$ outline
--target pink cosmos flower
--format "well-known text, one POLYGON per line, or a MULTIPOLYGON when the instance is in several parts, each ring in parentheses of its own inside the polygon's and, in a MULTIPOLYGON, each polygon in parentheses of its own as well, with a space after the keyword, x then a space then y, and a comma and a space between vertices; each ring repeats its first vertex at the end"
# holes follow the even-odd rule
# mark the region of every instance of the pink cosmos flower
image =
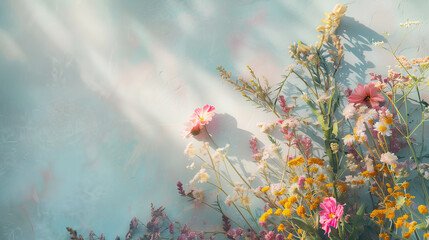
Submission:
POLYGON ((186 138, 187 138, 191 135, 195 136, 199 134, 204 125, 208 124, 212 119, 215 114, 214 112, 215 108, 215 107, 208 105, 206 105, 202 108, 196 108, 194 112, 191 116, 189 121, 185 123, 185 129, 182 135, 186 138))
POLYGON ((209 105, 205 105, 203 108, 199 108, 195 109, 194 113, 191 117, 198 119, 201 125, 205 125, 206 124, 212 120, 212 117, 216 114, 213 112, 215 109, 215 107, 209 105))
POLYGON ((330 197, 324 199, 320 206, 323 210, 319 213, 320 215, 320 222, 322 225, 322 229, 325 230, 325 235, 327 233, 329 237, 330 231, 331 231, 330 226, 337 228, 338 226, 338 220, 342 217, 343 213, 343 206, 346 204, 337 206, 336 198, 330 197))
POLYGON ((349 103, 353 103, 356 105, 367 105, 367 106, 371 105, 371 107, 376 108, 379 106, 379 102, 384 101, 384 97, 383 96, 378 94, 379 88, 375 87, 373 82, 369 83, 370 84, 363 86, 365 85, 358 84, 358 87, 354 89, 354 93, 352 93, 349 97, 349 103))

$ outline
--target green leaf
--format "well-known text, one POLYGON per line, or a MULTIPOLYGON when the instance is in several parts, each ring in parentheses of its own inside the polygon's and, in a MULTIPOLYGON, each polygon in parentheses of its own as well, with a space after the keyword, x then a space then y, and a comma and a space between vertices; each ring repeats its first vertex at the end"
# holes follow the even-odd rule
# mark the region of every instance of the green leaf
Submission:
POLYGON ((362 223, 363 216, 365 209, 365 204, 362 204, 356 213, 356 214, 353 220, 353 225, 352 232, 350 238, 351 239, 356 239, 359 234, 358 227, 363 224, 362 223))
POLYGON ((324 119, 322 115, 318 115, 317 118, 318 122, 321 124, 322 128, 322 130, 326 131, 327 129, 328 131, 328 128, 326 124, 325 123, 324 119))
POLYGON ((332 132, 335 136, 336 138, 338 134, 338 122, 335 122, 333 125, 333 131, 332 132))
POLYGON ((338 125, 342 120, 342 119, 339 121, 334 123, 333 126, 333 131, 332 132, 335 136, 336 138, 338 135, 338 125))
POLYGON ((307 104, 314 113, 318 116, 320 115, 315 106, 313 102, 311 100, 307 102, 307 104))
POLYGON ((421 224, 418 224, 414 227, 417 229, 425 230, 426 229, 426 225, 423 223, 419 223, 421 224))
POLYGON ((271 143, 278 145, 276 141, 271 135, 267 135, 267 136, 271 143))
POLYGON ((312 235, 316 234, 315 229, 311 226, 301 219, 299 218, 294 217, 290 220, 296 225, 303 230, 308 233, 311 233, 312 235))

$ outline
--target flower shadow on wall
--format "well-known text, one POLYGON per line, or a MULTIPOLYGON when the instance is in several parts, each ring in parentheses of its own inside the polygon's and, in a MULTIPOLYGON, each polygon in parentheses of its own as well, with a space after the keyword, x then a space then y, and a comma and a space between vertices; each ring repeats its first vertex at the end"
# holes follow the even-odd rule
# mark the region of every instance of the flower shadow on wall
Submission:
MULTIPOLYGON (((212 121, 207 125, 207 130, 211 137, 217 145, 216 147, 209 138, 206 131, 202 130, 200 134, 194 137, 198 142, 202 139, 206 142, 210 143, 210 146, 214 149, 220 147, 224 147, 228 144, 230 144, 228 151, 228 155, 236 157, 238 159, 251 159, 251 151, 249 151, 250 147, 248 140, 252 139, 253 134, 237 127, 237 121, 232 115, 228 114, 220 114, 216 113, 213 117, 212 121)), ((242 164, 239 166, 242 172, 246 173, 245 167, 246 163, 241 160, 240 161, 242 164)))
POLYGON ((350 62, 350 57, 346 55, 342 67, 338 72, 337 78, 341 80, 339 81, 348 87, 352 83, 348 79, 351 74, 356 74, 356 78, 357 82, 365 82, 365 80, 368 76, 366 72, 368 68, 374 68, 374 63, 365 58, 365 52, 371 51, 372 41, 383 41, 385 38, 373 30, 355 20, 354 18, 346 16, 341 19, 341 24, 337 31, 337 35, 341 36, 341 40, 347 53, 351 52, 356 59, 357 57, 357 62, 355 63, 350 62))

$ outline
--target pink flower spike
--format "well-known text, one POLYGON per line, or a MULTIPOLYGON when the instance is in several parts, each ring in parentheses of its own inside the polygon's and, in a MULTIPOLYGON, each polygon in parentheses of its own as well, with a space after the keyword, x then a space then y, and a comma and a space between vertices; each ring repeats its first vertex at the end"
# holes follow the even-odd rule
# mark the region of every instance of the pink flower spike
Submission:
POLYGON ((373 107, 371 108, 375 108, 379 107, 379 103, 385 100, 383 96, 378 94, 379 89, 373 85, 376 85, 372 82, 370 83, 366 85, 358 84, 358 87, 354 89, 354 93, 352 93, 349 97, 349 103, 353 103, 356 105, 365 105, 373 107))
POLYGON ((320 217, 320 224, 322 224, 322 229, 326 232, 324 233, 329 235, 331 231, 330 226, 334 227, 332 228, 337 228, 339 219, 342 217, 344 209, 343 206, 346 204, 337 206, 336 198, 330 197, 324 199, 320 206, 323 210, 319 213, 320 217))

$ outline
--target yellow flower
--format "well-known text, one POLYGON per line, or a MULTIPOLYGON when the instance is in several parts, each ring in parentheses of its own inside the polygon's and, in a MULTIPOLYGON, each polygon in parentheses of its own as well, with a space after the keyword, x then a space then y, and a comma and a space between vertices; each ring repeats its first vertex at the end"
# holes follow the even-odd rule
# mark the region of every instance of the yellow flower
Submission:
POLYGON ((288 201, 286 201, 284 205, 284 208, 289 209, 292 207, 292 202, 288 201))
POLYGON ((285 230, 285 228, 284 224, 281 223, 278 227, 277 229, 279 233, 280 232, 281 232, 285 230))
POLYGON ((272 208, 271 208, 267 210, 266 214, 269 215, 273 214, 273 212, 272 208))
POLYGON ((297 212, 298 216, 303 217, 301 218, 305 218, 306 211, 305 207, 301 206, 300 205, 297 209, 297 212))
POLYGON ((380 219, 384 218, 384 213, 383 211, 378 209, 374 209, 370 215, 371 219, 372 218, 376 217, 380 219))
POLYGON ((421 204, 418 208, 419 212, 422 214, 427 214, 428 212, 428 210, 426 206, 422 205, 421 204))
POLYGON ((301 164, 305 162, 305 159, 303 157, 300 157, 293 159, 288 162, 288 165, 291 166, 296 166, 296 167, 301 165, 301 164))
POLYGON ((305 182, 307 185, 312 185, 314 181, 314 179, 312 178, 307 178, 306 177, 305 182))
POLYGON ((393 119, 391 117, 388 117, 380 119, 384 122, 382 123, 385 123, 387 125, 391 125, 393 123, 393 119))
POLYGON ((261 192, 266 192, 271 189, 270 188, 270 187, 263 187, 261 190, 261 192))
POLYGON ((385 233, 380 233, 379 236, 380 239, 383 238, 383 240, 390 240, 390 237, 385 233))
POLYGON ((310 166, 316 164, 323 167, 324 165, 324 161, 322 159, 316 158, 309 158, 308 161, 308 163, 310 166))
POLYGON ((296 197, 293 195, 292 196, 288 198, 288 201, 292 203, 294 203, 298 201, 296 197))
POLYGON ((274 213, 274 215, 279 216, 281 215, 282 211, 279 207, 274 213))
POLYGON ((411 206, 412 202, 411 200, 406 200, 405 203, 407 206, 411 206))
POLYGON ((408 219, 408 215, 406 214, 404 215, 403 216, 398 218, 396 224, 395 223, 397 229, 398 228, 399 228, 403 226, 404 225, 404 221, 408 219))
POLYGON ((393 211, 388 211, 386 215, 386 218, 393 219, 395 218, 395 212, 393 211))
POLYGON ((292 210, 290 209, 284 209, 282 213, 282 215, 289 217, 291 217, 292 214, 292 210))
POLYGON ((425 238, 429 237, 429 233, 426 233, 422 236, 425 238))
POLYGON ((293 178, 292 181, 294 183, 296 183, 298 181, 299 177, 297 176, 293 178))
POLYGON ((310 210, 318 209, 316 208, 319 206, 320 202, 320 196, 318 196, 310 206, 310 210))
POLYGON ((293 235, 294 234, 290 233, 289 234, 287 238, 288 239, 292 239, 293 235))
POLYGON ((407 233, 404 233, 403 237, 407 239, 409 239, 411 237, 411 233, 409 232, 405 232, 407 233))
POLYGON ((264 215, 263 213, 259 219, 259 222, 266 222, 266 218, 267 216, 265 212, 264 215))
POLYGON ((323 173, 321 174, 320 174, 317 180, 320 182, 322 182, 326 180, 327 179, 326 176, 325 177, 323 173))

